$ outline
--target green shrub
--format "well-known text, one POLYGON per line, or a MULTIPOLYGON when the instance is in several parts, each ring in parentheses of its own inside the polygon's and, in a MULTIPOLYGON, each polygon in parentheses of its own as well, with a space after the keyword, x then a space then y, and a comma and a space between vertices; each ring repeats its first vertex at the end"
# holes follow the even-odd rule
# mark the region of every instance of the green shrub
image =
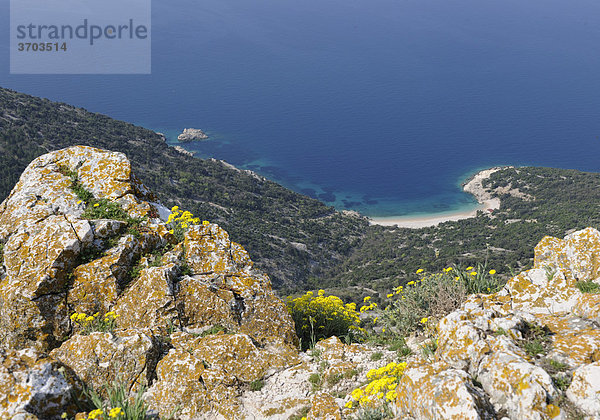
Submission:
POLYGON ((227 334, 227 330, 224 326, 217 324, 215 324, 208 329, 199 334, 197 334, 201 337, 208 337, 206 336, 222 333, 227 334))
POLYGON ((126 221, 130 218, 127 213, 118 203, 116 203, 103 198, 98 200, 94 199, 90 200, 82 216, 83 218, 91 220, 100 219, 108 219, 126 221))
POLYGON ((527 352, 530 357, 537 357, 535 356, 546 354, 550 348, 552 332, 545 326, 541 326, 530 323, 525 323, 522 329, 522 338, 519 343, 523 349, 527 352))
POLYGON ((313 388, 313 391, 319 390, 321 388, 322 382, 322 378, 320 374, 318 373, 313 373, 309 376, 308 380, 311 384, 313 388))
POLYGON ((569 365, 565 363, 552 359, 548 361, 548 363, 553 371, 558 372, 564 372, 568 370, 569 370, 569 365))
POLYGON ((264 380, 262 379, 257 379, 259 380, 255 380, 250 383, 250 390, 254 392, 259 391, 264 387, 264 380))
POLYGON ((336 373, 338 374, 332 374, 327 376, 327 383, 329 387, 332 387, 339 383, 344 377, 345 376, 341 373, 336 373))
POLYGON ((488 270, 487 265, 478 263, 475 267, 467 267, 467 269, 463 269, 459 266, 455 266, 449 272, 459 279, 457 280, 464 284, 467 294, 474 294, 481 293, 488 294, 497 292, 504 286, 505 282, 497 275, 495 270, 488 270))
POLYGON ((496 274, 496 270, 488 270, 485 264, 478 264, 477 268, 469 267, 463 270, 460 266, 448 267, 437 273, 428 273, 421 269, 417 270, 418 279, 409 281, 406 285, 395 287, 394 292, 387 295, 390 300, 383 315, 383 319, 389 329, 395 329, 400 335, 404 336, 423 328, 426 323, 422 321, 430 318, 440 319, 459 307, 470 293, 493 293, 501 289, 504 283, 496 274))
POLYGON ((139 391, 130 399, 127 387, 124 383, 114 382, 112 384, 103 387, 103 394, 107 398, 102 398, 99 393, 92 389, 87 389, 83 392, 93 404, 94 410, 89 413, 89 418, 114 418, 126 420, 146 420, 148 410, 143 399, 143 394, 145 391, 145 387, 140 387, 139 391), (111 413, 121 413, 115 416, 111 416, 111 413))
POLYGON ((554 375, 552 376, 552 380, 554 384, 560 391, 564 392, 567 390, 571 383, 571 381, 570 377, 563 374, 564 375, 554 375))
POLYGON ((409 282, 404 286, 397 287, 394 293, 387 296, 391 301, 382 314, 382 319, 389 329, 395 328, 401 336, 405 336, 423 328, 422 320, 432 317, 438 319, 458 308, 467 297, 465 284, 457 279, 448 270, 442 273, 422 274, 418 280, 409 282))

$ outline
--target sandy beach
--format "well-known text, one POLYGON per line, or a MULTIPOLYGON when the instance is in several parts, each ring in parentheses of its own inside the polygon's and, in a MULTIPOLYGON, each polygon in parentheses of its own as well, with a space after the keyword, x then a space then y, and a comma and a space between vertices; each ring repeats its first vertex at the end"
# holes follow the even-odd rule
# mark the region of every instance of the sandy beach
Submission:
POLYGON ((500 205, 499 199, 493 197, 482 187, 482 182, 495 172, 504 168, 500 167, 496 167, 481 171, 478 173, 463 186, 464 191, 474 195, 478 202, 480 203, 478 207, 469 211, 446 212, 444 213, 410 216, 397 216, 373 218, 370 221, 371 224, 409 228, 419 228, 433 226, 449 221, 455 221, 468 218, 475 217, 479 210, 486 211, 499 209, 500 205))

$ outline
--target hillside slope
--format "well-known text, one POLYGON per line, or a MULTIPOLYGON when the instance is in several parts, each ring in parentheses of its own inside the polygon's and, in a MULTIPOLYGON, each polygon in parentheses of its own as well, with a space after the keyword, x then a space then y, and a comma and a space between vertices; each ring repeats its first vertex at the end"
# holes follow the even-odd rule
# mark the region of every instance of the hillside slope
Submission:
POLYGON ((478 217, 420 229, 404 229, 368 225, 366 219, 338 212, 318 201, 294 192, 254 174, 236 169, 215 160, 203 160, 184 155, 166 145, 162 137, 152 131, 80 109, 0 88, 0 201, 13 188, 23 170, 35 157, 50 151, 81 144, 123 152, 128 156, 136 173, 167 205, 180 204, 201 217, 218 223, 249 251, 257 266, 272 276, 274 287, 282 293, 327 287, 347 299, 359 300, 374 288, 385 294, 391 287, 408 282, 419 267, 434 271, 455 263, 470 265, 485 262, 507 278, 512 272, 532 266, 534 245, 546 235, 563 236, 573 230, 590 226, 600 229, 600 175, 572 170, 527 167, 504 169, 493 174, 484 186, 501 201, 501 208, 492 215, 482 214, 478 217))
POLYGON ((65 104, 53 102, 0 88, 0 201, 4 199, 16 183, 21 173, 32 159, 47 152, 75 145, 86 145, 125 153, 131 161, 134 170, 144 184, 156 192, 162 202, 168 205, 180 204, 201 217, 218 223, 231 233, 233 238, 247 248, 257 265, 270 274, 277 288, 300 289, 306 280, 342 260, 356 244, 368 225, 365 219, 342 214, 318 201, 294 192, 261 177, 233 169, 216 160, 201 160, 184 155, 167 146, 162 137, 152 131, 65 104))

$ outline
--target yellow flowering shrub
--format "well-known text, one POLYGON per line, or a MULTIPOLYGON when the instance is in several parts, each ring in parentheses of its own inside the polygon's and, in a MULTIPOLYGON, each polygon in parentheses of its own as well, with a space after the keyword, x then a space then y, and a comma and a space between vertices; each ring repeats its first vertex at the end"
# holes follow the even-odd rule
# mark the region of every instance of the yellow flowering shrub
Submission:
POLYGON ((184 234, 190 226, 200 224, 207 225, 210 223, 207 221, 202 221, 198 218, 194 216, 191 212, 187 211, 181 211, 178 206, 174 206, 171 210, 171 214, 169 216, 167 221, 167 225, 170 229, 170 233, 176 237, 178 241, 183 241, 184 238, 184 234))
POLYGON ((396 390, 398 383, 406 368, 406 362, 392 362, 378 369, 373 369, 367 372, 367 380, 369 381, 366 385, 352 391, 350 400, 346 403, 346 408, 367 407, 378 407, 393 401, 397 398, 396 390))
POLYGON ((345 304, 338 296, 324 296, 324 290, 319 290, 317 296, 310 291, 300 297, 293 299, 288 297, 287 302, 288 308, 294 320, 297 334, 301 341, 303 351, 318 341, 332 336, 345 337, 351 338, 364 331, 360 326, 360 319, 355 303, 345 304))
POLYGON ((88 315, 85 313, 73 313, 70 317, 71 321, 80 328, 80 332, 83 334, 88 334, 92 332, 113 332, 116 326, 116 319, 118 316, 115 312, 111 311, 101 316, 99 312, 92 315, 88 315))

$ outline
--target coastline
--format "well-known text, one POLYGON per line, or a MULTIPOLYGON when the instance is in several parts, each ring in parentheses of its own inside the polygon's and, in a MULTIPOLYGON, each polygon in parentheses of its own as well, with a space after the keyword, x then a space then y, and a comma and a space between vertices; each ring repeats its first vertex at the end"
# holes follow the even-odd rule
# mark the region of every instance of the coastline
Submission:
POLYGON ((415 229, 425 227, 436 226, 441 223, 449 221, 455 221, 475 217, 478 211, 483 211, 496 210, 500 208, 500 200, 492 197, 490 193, 483 188, 482 182, 494 173, 506 167, 493 167, 493 168, 482 170, 467 180, 463 187, 464 191, 473 195, 480 204, 473 210, 463 210, 452 212, 443 213, 406 216, 400 216, 378 217, 370 218, 370 224, 374 225, 391 226, 396 226, 404 228, 411 228, 415 229))

